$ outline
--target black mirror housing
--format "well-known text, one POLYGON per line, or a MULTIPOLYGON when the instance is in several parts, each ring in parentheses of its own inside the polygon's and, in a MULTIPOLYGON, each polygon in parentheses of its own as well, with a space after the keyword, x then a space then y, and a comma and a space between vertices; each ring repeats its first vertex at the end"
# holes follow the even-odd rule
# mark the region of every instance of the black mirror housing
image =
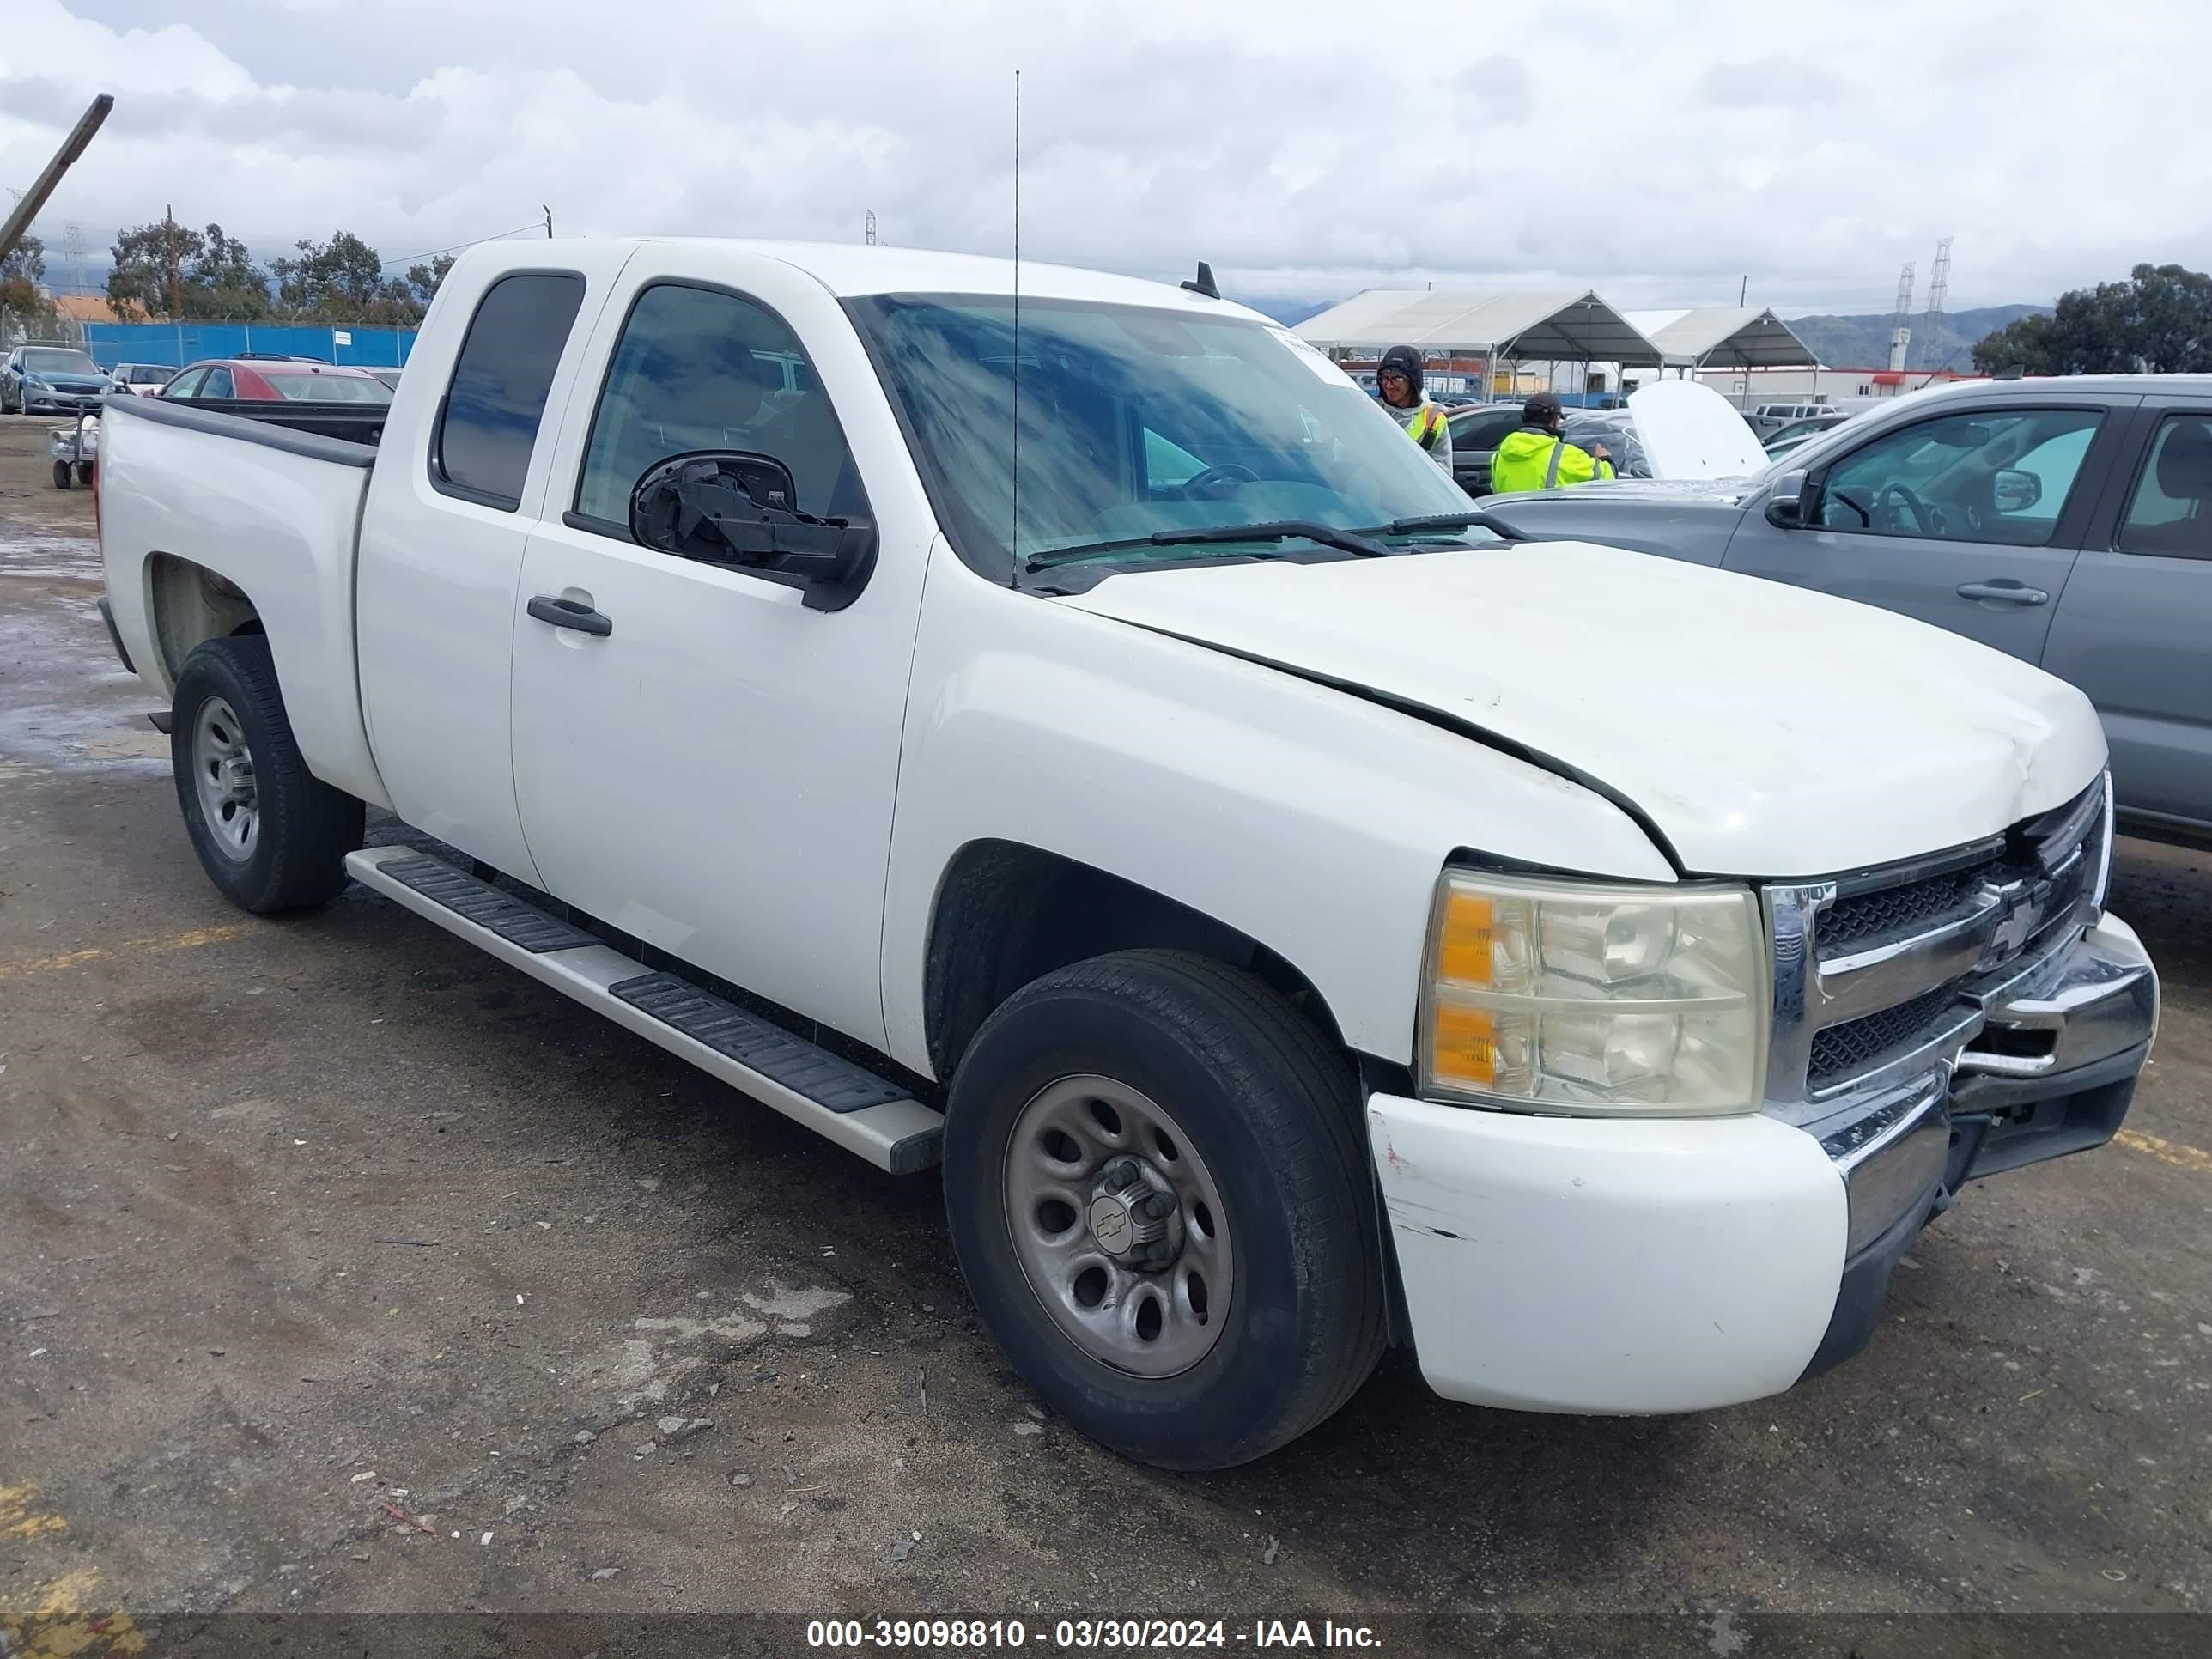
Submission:
POLYGON ((641 473, 629 495, 629 530, 638 544, 703 562, 744 570, 802 589, 809 609, 839 610, 856 597, 873 564, 878 537, 866 520, 817 518, 796 508, 796 484, 787 466, 775 457, 752 452, 700 450, 668 457, 641 473))

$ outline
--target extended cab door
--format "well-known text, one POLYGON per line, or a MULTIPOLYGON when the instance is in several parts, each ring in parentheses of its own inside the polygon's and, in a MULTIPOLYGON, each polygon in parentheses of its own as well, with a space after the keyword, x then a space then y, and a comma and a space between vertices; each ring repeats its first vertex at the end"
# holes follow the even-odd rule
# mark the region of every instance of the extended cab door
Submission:
POLYGON ((1765 513, 1748 513, 1728 549, 1725 568, 1815 588, 1920 618, 2032 662, 2038 661, 2098 491, 2118 443, 2121 416, 2111 397, 2046 392, 2015 403, 1978 400, 1881 429, 1820 466, 1807 481, 1802 523, 1778 523, 1765 513))
POLYGON ((592 324, 634 244, 562 243, 542 267, 512 269, 512 245, 465 253, 446 278, 387 423, 364 507, 356 574, 356 623, 363 715, 378 769, 397 811, 409 822, 502 870, 536 880, 517 815, 509 755, 508 678, 524 547, 545 499, 553 426, 544 410, 559 408, 580 361, 592 324))
POLYGON ((2132 420, 2128 448, 2100 506, 2045 646, 2042 665, 2085 690, 2099 709, 2110 744, 2117 800, 2132 817, 2212 830, 2212 398, 2154 393, 2132 420))
POLYGON ((641 249, 593 336, 591 374, 565 411, 548 515, 531 538, 514 604, 514 775, 525 833, 545 888, 629 934, 877 1047, 884 1042, 879 963, 882 903, 908 672, 933 520, 874 372, 841 307, 817 280, 769 257, 676 245, 641 249), (639 545, 627 530, 629 495, 641 475, 668 455, 705 448, 772 456, 791 470, 801 512, 873 522, 875 562, 854 588, 815 592, 776 573, 708 563, 639 545))

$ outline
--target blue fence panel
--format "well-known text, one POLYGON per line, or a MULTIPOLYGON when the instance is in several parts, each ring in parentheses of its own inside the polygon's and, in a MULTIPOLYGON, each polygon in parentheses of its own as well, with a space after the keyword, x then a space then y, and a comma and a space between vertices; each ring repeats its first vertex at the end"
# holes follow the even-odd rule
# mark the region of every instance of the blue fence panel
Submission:
POLYGON ((362 327, 339 329, 319 326, 213 323, 86 324, 87 347, 98 362, 109 368, 125 362, 180 366, 197 361, 256 352, 303 356, 331 362, 377 368, 404 364, 416 337, 416 331, 362 327))

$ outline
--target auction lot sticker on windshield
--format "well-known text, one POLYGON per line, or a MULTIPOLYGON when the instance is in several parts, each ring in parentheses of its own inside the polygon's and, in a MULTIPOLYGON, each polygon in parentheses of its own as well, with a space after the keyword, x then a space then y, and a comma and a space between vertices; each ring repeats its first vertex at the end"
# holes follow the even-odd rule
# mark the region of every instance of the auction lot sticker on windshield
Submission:
POLYGON ((1295 352, 1318 377, 1333 385, 1342 385, 1358 390, 1356 383, 1322 353, 1287 328, 1271 325, 1267 331, 1295 352))

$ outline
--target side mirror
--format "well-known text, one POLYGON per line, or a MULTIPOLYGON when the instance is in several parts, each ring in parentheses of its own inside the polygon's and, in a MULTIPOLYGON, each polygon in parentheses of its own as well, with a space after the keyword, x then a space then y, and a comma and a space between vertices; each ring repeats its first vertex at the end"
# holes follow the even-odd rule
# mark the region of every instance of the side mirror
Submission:
POLYGON ((863 520, 817 518, 796 508, 796 485, 787 465, 773 457, 751 452, 701 450, 670 456, 641 474, 629 495, 629 529, 639 544, 700 562, 749 569, 809 588, 809 606, 836 609, 848 600, 872 563, 877 539, 872 525, 863 520))
POLYGON ((1795 469, 1780 475, 1770 491, 1765 514, 1770 522, 1783 527, 1793 527, 1807 522, 1805 515, 1811 503, 1808 486, 1808 473, 1802 469, 1795 469))
POLYGON ((2001 514, 2018 514, 2034 507, 2042 499, 2043 485, 2039 475, 2021 469, 2000 469, 1992 475, 1992 495, 1995 510, 2001 514))

